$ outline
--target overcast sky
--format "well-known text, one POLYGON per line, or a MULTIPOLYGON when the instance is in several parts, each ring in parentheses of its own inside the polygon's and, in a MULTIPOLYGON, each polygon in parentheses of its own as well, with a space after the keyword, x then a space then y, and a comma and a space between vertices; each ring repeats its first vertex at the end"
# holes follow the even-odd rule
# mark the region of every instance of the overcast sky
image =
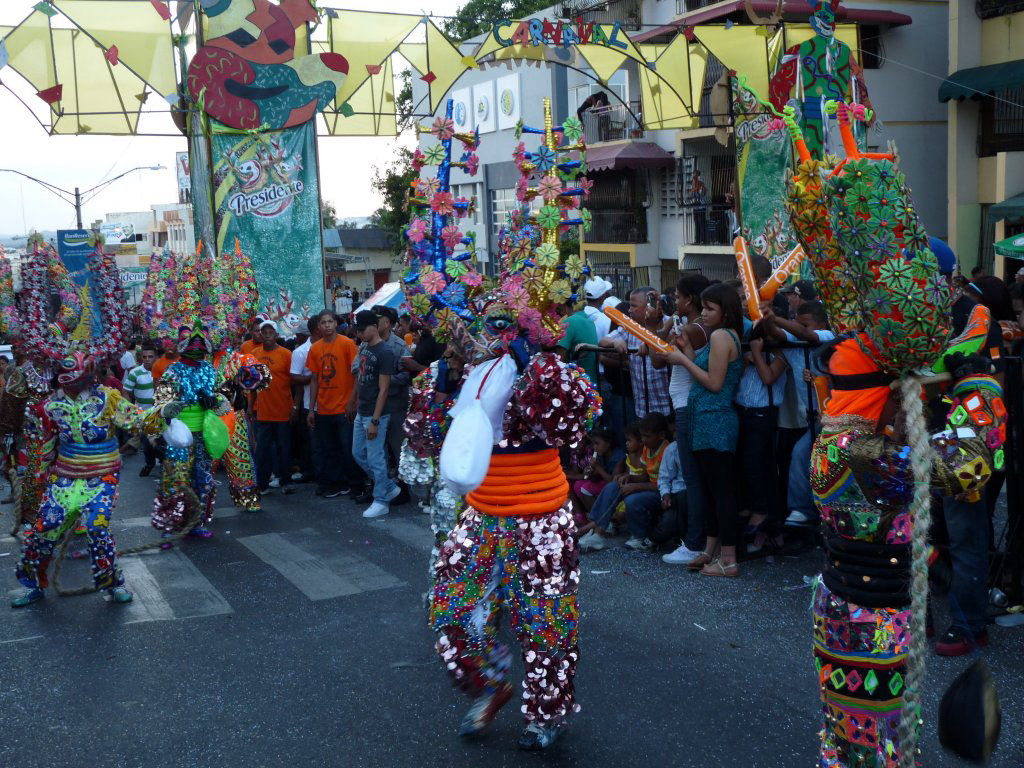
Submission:
MULTIPOLYGON (((76 185, 84 190, 135 166, 165 165, 167 170, 134 172, 110 185, 82 210, 85 225, 109 212, 148 210, 149 204, 177 202, 174 153, 187 150, 185 137, 161 137, 49 136, 28 110, 4 89, 0 89, 0 167, 10 167, 71 191, 76 185)), ((395 138, 366 138, 320 137, 319 142, 323 198, 335 204, 339 217, 366 216, 373 212, 380 202, 369 186, 374 166, 386 164, 396 151, 395 138)), ((37 184, 10 173, 0 173, 0 235, 22 234, 26 231, 75 227, 74 209, 37 184)), ((383 4, 369 0, 337 0, 318 4, 353 9, 423 13, 423 3, 412 0, 386 0, 383 4)), ((36 0, 0 0, 0 25, 18 24, 30 11, 36 0)), ((8 67, 0 71, 0 80, 30 103, 40 102, 33 89, 8 67)), ((175 130, 168 116, 155 115, 142 118, 153 132, 170 133, 175 130)), ((433 0, 430 11, 435 14, 451 14, 460 3, 456 0, 433 0)), ((152 94, 146 105, 153 110, 160 98, 152 94)))

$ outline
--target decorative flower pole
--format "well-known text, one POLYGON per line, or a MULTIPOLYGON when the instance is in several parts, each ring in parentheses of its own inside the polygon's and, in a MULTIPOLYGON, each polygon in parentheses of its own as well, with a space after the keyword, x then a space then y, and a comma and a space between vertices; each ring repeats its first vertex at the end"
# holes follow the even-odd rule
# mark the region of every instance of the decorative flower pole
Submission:
POLYGON ((479 163, 475 150, 479 143, 479 134, 455 133, 453 119, 453 100, 448 100, 445 116, 436 118, 430 131, 441 142, 424 152, 417 149, 413 158, 413 167, 418 172, 428 165, 439 167, 435 178, 416 180, 413 184, 415 192, 406 199, 412 215, 406 232, 408 266, 404 278, 410 303, 415 313, 440 331, 439 339, 445 337, 448 319, 453 313, 471 322, 473 316, 467 306, 467 300, 480 289, 483 278, 471 265, 476 252, 474 232, 463 233, 456 221, 474 212, 475 200, 454 199, 450 189, 451 167, 461 167, 471 176, 475 176, 479 163), (452 139, 458 139, 465 149, 458 161, 452 161, 452 139), (456 253, 455 249, 462 244, 467 249, 456 253))
POLYGON ((560 237, 572 226, 582 226, 585 230, 591 227, 591 213, 582 207, 582 201, 588 197, 592 184, 584 177, 585 161, 572 158, 571 152, 585 153, 582 124, 575 118, 569 118, 561 126, 554 126, 550 100, 544 99, 544 129, 531 128, 520 122, 515 130, 517 139, 524 133, 543 135, 543 141, 535 153, 526 152, 523 142, 517 146, 514 157, 522 176, 516 188, 518 200, 525 204, 539 196, 545 204, 536 212, 512 217, 511 230, 504 239, 502 293, 509 308, 519 315, 519 324, 528 331, 533 342, 546 345, 552 344, 563 334, 555 307, 578 296, 579 280, 590 271, 577 253, 561 261, 559 245, 560 237), (531 223, 540 230, 534 232, 531 223))

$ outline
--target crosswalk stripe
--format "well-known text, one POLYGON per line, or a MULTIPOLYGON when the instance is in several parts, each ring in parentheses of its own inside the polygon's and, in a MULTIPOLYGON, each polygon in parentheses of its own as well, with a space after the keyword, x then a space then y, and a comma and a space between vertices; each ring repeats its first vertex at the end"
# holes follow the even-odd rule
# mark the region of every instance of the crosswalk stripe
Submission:
POLYGON ((416 549, 425 552, 431 551, 433 544, 433 534, 429 527, 404 519, 384 519, 375 520, 370 523, 371 527, 378 529, 395 539, 416 549))
POLYGON ((402 581, 362 557, 340 552, 336 541, 309 528, 283 533, 269 533, 243 537, 237 539, 258 557, 276 570, 311 600, 316 601, 359 594, 365 592, 405 585, 402 581))
POLYGON ((134 594, 133 602, 123 607, 127 624, 161 620, 170 620, 175 618, 174 611, 163 595, 155 579, 141 558, 135 557, 121 558, 119 563, 125 577, 126 585, 134 594))
POLYGON ((128 557, 120 559, 120 565, 125 573, 126 587, 135 593, 135 600, 124 607, 128 623, 176 619, 186 619, 233 613, 232 607, 220 593, 181 550, 175 549, 168 551, 159 551, 151 557, 128 557))

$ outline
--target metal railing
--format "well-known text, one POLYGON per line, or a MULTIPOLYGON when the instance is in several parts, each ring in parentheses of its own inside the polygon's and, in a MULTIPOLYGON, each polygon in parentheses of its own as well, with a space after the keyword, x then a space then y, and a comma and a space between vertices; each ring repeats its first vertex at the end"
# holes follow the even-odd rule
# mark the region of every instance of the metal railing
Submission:
POLYGON ((647 225, 646 212, 612 211, 593 210, 593 226, 584 236, 584 243, 610 243, 633 244, 647 242, 647 225))
POLYGON ((623 104, 616 104, 590 109, 583 113, 582 119, 586 141, 590 144, 627 139, 638 139, 643 137, 644 133, 642 124, 635 119, 630 111, 623 104))
POLYGON ((1024 0, 976 0, 975 6, 978 17, 982 19, 988 19, 1011 14, 1017 12, 1024 11, 1024 0))
POLYGON ((714 5, 722 1, 720 0, 676 0, 676 15, 680 15, 714 5))
POLYGON ((704 209, 692 207, 688 208, 683 218, 684 228, 684 243, 690 245, 715 246, 728 246, 732 241, 734 236, 731 230, 734 219, 732 215, 732 208, 723 204, 713 204, 704 209))
POLYGON ((558 17, 574 21, 581 16, 584 23, 607 24, 621 23, 622 27, 627 30, 639 30, 642 25, 642 0, 608 0, 604 2, 595 3, 579 2, 567 2, 558 6, 558 17))

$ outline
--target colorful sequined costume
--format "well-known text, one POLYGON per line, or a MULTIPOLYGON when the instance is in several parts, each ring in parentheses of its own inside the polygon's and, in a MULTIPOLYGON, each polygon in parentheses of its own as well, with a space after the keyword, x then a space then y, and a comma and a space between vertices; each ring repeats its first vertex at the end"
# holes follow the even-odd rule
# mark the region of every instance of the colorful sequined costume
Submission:
POLYGON ((26 360, 12 371, 5 381, 3 391, 0 395, 0 435, 4 441, 4 451, 15 457, 15 531, 23 524, 32 524, 36 519, 45 488, 46 476, 42 469, 43 463, 41 455, 37 455, 38 446, 30 446, 26 440, 24 426, 26 409, 41 402, 49 392, 51 376, 48 369, 26 360))
POLYGON ((446 487, 438 472, 437 463, 449 420, 448 413, 458 392, 445 393, 439 403, 435 384, 442 362, 436 361, 412 381, 410 403, 404 426, 407 437, 403 447, 399 463, 399 478, 410 486, 427 486, 427 497, 423 504, 424 511, 430 515, 431 528, 434 535, 434 546, 431 553, 431 574, 442 544, 454 527, 462 501, 446 487))
POLYGON ((213 516, 216 491, 212 470, 213 458, 208 451, 204 437, 204 422, 209 411, 219 416, 229 413, 231 409, 228 400, 217 391, 222 384, 212 364, 203 359, 188 361, 179 361, 169 366, 155 388, 155 405, 172 407, 164 413, 182 420, 192 434, 192 444, 188 448, 168 445, 163 465, 162 476, 152 515, 152 527, 167 533, 178 533, 198 514, 198 519, 193 530, 199 529, 200 534, 206 530, 213 516), (192 510, 186 488, 194 492, 199 504, 199 510, 192 510))
POLYGON ((269 386, 271 375, 268 367, 256 360, 253 356, 236 352, 225 356, 220 373, 224 382, 220 391, 228 400, 233 410, 225 416, 225 422, 228 426, 230 437, 228 448, 222 458, 229 482, 229 492, 236 507, 250 511, 258 511, 261 505, 255 474, 254 448, 246 411, 246 401, 250 392, 257 392, 269 386))
POLYGON ((510 651, 497 637, 500 613, 505 610, 521 646, 525 674, 522 709, 526 722, 555 727, 577 709, 573 682, 578 658, 578 611, 576 598, 579 576, 574 520, 568 500, 568 484, 559 461, 559 449, 581 447, 588 421, 597 410, 597 396, 580 368, 562 363, 553 353, 535 354, 517 383, 505 414, 504 439, 496 445, 484 484, 468 495, 466 507, 441 550, 436 566, 429 624, 438 634, 436 647, 457 686, 472 697, 491 696, 506 684, 511 662, 510 651))
POLYGON ((963 337, 948 342, 950 289, 942 277, 893 151, 882 155, 860 154, 853 136, 850 119, 870 119, 869 109, 834 102, 827 107, 837 113, 847 158, 813 158, 790 113, 786 117, 800 160, 786 193, 791 222, 813 265, 833 327, 848 332, 827 361, 832 391, 811 460, 811 485, 825 528, 826 564, 814 593, 814 650, 824 717, 819 764, 824 768, 889 768, 913 766, 917 758, 925 655, 925 606, 928 591, 927 546, 932 488, 945 495, 976 499, 994 467, 1002 467, 1006 412, 998 383, 988 375, 988 361, 972 356, 986 336, 988 317, 974 318, 963 337), (954 379, 949 425, 937 435, 927 434, 921 403, 921 382, 912 375, 930 367, 929 373, 949 370, 954 379), (888 402, 898 379, 903 422, 888 402))
POLYGON ((151 434, 157 434, 162 423, 157 410, 145 411, 124 399, 118 391, 95 385, 73 396, 60 389, 41 402, 28 408, 25 422, 26 450, 32 457, 32 470, 48 478, 38 515, 24 537, 21 562, 17 570, 18 580, 29 589, 44 589, 47 585, 47 567, 55 547, 67 531, 81 519, 87 529, 94 584, 98 590, 123 585, 124 579, 116 565, 116 549, 109 527, 116 498, 121 463, 116 434, 117 429, 136 431, 146 427, 151 434))

